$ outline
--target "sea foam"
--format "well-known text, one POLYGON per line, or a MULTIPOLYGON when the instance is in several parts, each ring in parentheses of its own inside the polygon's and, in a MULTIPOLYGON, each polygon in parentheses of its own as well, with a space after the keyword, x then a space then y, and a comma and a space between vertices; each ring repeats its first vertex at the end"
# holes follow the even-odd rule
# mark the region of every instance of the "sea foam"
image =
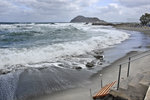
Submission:
MULTIPOLYGON (((43 31, 42 27, 46 29, 50 27, 51 28, 59 29, 59 31, 64 31, 64 33, 69 30, 69 31, 75 29, 74 31, 76 30, 80 30, 79 34, 83 34, 82 36, 84 37, 85 34, 86 38, 81 38, 79 35, 76 40, 60 42, 58 43, 54 43, 46 45, 31 46, 30 48, 25 47, 21 48, 14 48, 16 47, 10 48, 4 48, 0 49, 0 59, 1 63, 0 64, 0 68, 5 69, 5 67, 10 67, 10 66, 18 64, 25 65, 32 63, 47 62, 54 62, 63 56, 70 55, 79 55, 84 54, 98 48, 101 49, 107 48, 116 44, 120 43, 125 40, 129 38, 129 34, 126 33, 121 31, 116 30, 110 27, 96 26, 80 24, 72 24, 68 23, 64 24, 58 24, 58 23, 55 25, 46 25, 40 24, 31 26, 29 27, 39 27, 39 29, 35 29, 42 32, 43 31)), ((57 39, 53 39, 53 41, 57 40, 62 38, 55 38, 57 39)), ((69 33, 72 34, 76 34, 78 35, 78 33, 69 33)), ((68 37, 65 38, 61 40, 64 40, 68 37)), ((49 34, 45 32, 44 34, 49 34)), ((62 33, 58 35, 63 35, 62 33)), ((12 26, 13 28, 14 30, 14 26, 12 26)), ((53 34, 57 34, 59 33, 55 33, 53 34)), ((33 30, 35 28, 31 29, 33 30)), ((7 27, 2 27, 5 28, 7 27)))

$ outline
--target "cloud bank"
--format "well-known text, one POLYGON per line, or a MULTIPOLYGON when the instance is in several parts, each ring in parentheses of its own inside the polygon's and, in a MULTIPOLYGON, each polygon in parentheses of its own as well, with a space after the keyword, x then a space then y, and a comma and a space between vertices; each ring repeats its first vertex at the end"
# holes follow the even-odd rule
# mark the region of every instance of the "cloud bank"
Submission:
POLYGON ((108 0, 106 3, 106 0, 0 0, 0 21, 9 22, 15 21, 16 22, 67 22, 69 21, 74 17, 78 15, 90 16, 94 16, 98 17, 103 20, 114 22, 119 22, 134 21, 138 21, 139 18, 143 13, 148 12, 150 13, 150 1, 148 0, 108 0))

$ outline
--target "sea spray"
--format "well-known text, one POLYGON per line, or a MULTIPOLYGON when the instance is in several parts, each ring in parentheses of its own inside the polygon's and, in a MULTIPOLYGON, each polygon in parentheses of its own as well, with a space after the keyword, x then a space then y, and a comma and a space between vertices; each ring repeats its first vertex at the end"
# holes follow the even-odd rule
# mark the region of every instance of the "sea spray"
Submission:
POLYGON ((84 70, 80 71, 73 70, 69 69, 64 69, 52 66, 51 67, 35 68, 28 68, 23 70, 19 70, 15 72, 13 72, 3 75, 0 76, 0 100, 23 100, 28 98, 29 97, 33 97, 38 95, 42 95, 51 93, 55 91, 62 90, 69 88, 72 88, 78 85, 82 85, 81 84, 81 80, 87 80, 87 79, 90 75, 90 73, 84 70), (80 81, 80 84, 79 83, 80 81))
POLYGON ((0 75, 0 100, 16 100, 16 92, 18 85, 19 78, 21 71, 19 72, 12 72, 4 75, 0 75))

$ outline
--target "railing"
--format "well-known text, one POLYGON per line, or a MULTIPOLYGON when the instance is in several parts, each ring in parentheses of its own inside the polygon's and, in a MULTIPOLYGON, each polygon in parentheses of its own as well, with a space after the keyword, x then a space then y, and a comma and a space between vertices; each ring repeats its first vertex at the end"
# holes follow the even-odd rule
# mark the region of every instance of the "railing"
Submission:
POLYGON ((143 52, 139 54, 134 55, 129 57, 128 61, 120 64, 118 65, 119 67, 118 79, 117 90, 118 90, 120 85, 120 81, 122 70, 122 65, 127 64, 127 77, 131 76, 130 75, 130 71, 131 63, 132 62, 145 57, 150 55, 150 53, 147 52, 150 52, 150 50, 143 52), (136 57, 136 56, 140 56, 141 57, 134 58, 136 57), (149 53, 147 54, 144 53, 149 53), (143 55, 141 56, 139 55, 143 55), (144 56, 144 54, 145 54, 145 55, 144 56))
MULTIPOLYGON (((120 64, 116 66, 116 65, 113 67, 117 66, 116 67, 118 66, 119 67, 118 74, 116 72, 115 76, 117 76, 113 79, 109 81, 104 80, 103 80, 102 76, 103 77, 101 73, 100 76, 100 84, 99 83, 98 86, 100 85, 100 89, 101 88, 102 88, 104 84, 104 87, 106 83, 107 85, 108 81, 109 83, 113 81, 116 81, 118 79, 117 83, 115 87, 112 88, 116 89, 115 88, 118 90, 120 86, 120 83, 122 79, 122 77, 124 77, 123 80, 124 79, 136 73, 137 72, 133 73, 129 72, 133 69, 131 68, 138 67, 134 65, 136 62, 135 63, 131 63, 138 60, 138 59, 142 60, 140 59, 150 55, 150 50, 147 51, 136 54, 132 56, 128 56, 128 58, 122 63, 120 63, 120 64), (123 75, 122 74, 123 72, 123 75)), ((90 91, 90 97, 93 98, 91 97, 97 93, 98 90, 99 92, 99 88, 93 89, 94 90, 93 92, 91 88, 89 89, 90 91)), ((149 63, 150 65, 150 61, 147 60, 149 63)), ((140 65, 137 66, 140 67, 140 65)), ((108 78, 107 75, 106 78, 108 78)), ((91 100, 93 100, 92 98, 91 100)))

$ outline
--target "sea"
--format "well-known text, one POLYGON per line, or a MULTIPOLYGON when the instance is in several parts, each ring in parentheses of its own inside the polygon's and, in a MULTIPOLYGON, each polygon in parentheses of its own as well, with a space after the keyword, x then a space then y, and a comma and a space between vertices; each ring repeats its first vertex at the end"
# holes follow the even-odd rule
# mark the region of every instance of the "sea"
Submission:
MULTIPOLYGON (((43 67, 45 62, 47 66, 48 65, 52 63, 50 62, 54 62, 53 64, 58 61, 62 61, 62 58, 66 56, 76 56, 88 53, 89 52, 96 49, 102 49, 107 48, 116 44, 118 44, 125 40, 129 38, 130 35, 127 33, 110 28, 112 27, 99 26, 85 25, 84 23, 80 24, 71 23, 67 23, 45 24, 37 24, 31 23, 33 24, 4 24, 0 25, 0 59, 1 63, 0 64, 0 68, 6 68, 11 66, 15 67, 15 65, 20 64, 27 67, 43 67)), ((78 63, 80 62, 75 62, 78 63)))
MULTIPOLYGON (((150 39, 146 36, 142 34, 137 32, 120 30, 116 29, 111 26, 102 26, 98 25, 94 26, 90 24, 80 23, 1 23, 0 26, 0 80, 0 100, 18 100, 27 99, 28 97, 46 94, 52 93, 53 92, 75 87, 82 84, 82 82, 87 80, 90 76, 113 62, 132 50, 138 50, 145 42, 147 38, 148 42, 150 39), (103 51, 105 58, 104 57, 105 62, 102 62, 99 66, 96 62, 92 69, 87 68, 86 64, 93 61, 97 62, 98 60, 93 56, 96 51, 103 51)), ((146 49, 143 47, 144 51, 146 49)))

